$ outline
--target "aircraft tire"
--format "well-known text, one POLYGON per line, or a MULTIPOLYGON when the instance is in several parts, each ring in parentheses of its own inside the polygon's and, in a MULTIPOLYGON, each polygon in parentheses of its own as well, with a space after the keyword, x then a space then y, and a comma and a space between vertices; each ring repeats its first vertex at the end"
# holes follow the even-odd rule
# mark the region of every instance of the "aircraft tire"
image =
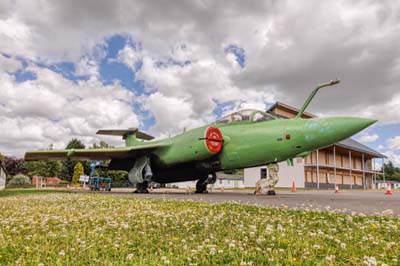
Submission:
POLYGON ((149 193, 148 188, 148 182, 146 181, 143 182, 137 185, 137 187, 135 191, 133 192, 135 193, 139 193, 144 194, 149 193))
POLYGON ((208 193, 207 188, 207 184, 204 179, 201 179, 197 181, 196 185, 196 189, 195 193, 208 193))

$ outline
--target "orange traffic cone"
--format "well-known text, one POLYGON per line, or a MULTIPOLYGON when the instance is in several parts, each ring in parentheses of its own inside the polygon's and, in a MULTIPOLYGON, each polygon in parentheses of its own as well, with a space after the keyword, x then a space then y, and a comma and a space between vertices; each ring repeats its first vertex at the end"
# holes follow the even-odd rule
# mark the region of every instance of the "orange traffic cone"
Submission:
POLYGON ((224 187, 222 185, 220 191, 223 192, 224 192, 224 187))
POLYGON ((290 191, 295 192, 296 192, 296 188, 294 180, 292 183, 292 190, 290 191))
POLYGON ((387 189, 385 193, 385 195, 392 195, 393 194, 392 191, 391 187, 391 183, 387 183, 387 189))
POLYGON ((339 188, 338 184, 335 184, 335 193, 339 193, 339 188))

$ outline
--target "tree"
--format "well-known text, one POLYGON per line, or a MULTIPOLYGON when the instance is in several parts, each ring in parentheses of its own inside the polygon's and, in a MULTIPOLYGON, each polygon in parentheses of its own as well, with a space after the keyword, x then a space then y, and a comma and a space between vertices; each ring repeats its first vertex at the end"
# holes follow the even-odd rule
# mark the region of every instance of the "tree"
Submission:
POLYGON ((83 166, 81 162, 77 162, 75 166, 74 167, 74 171, 72 181, 73 184, 78 184, 79 182, 79 180, 80 176, 84 174, 83 166))
POLYGON ((114 147, 110 145, 106 142, 102 140, 98 143, 100 144, 94 143, 93 143, 92 147, 89 148, 93 149, 109 148, 113 148, 114 147))
POLYGON ((399 180, 400 182, 400 169, 399 167, 395 167, 391 161, 388 161, 388 163, 385 163, 384 166, 385 177, 390 180, 399 180))
MULTIPOLYGON (((10 177, 14 176, 18 174, 28 174, 29 170, 24 166, 24 160, 22 159, 18 159, 15 157, 4 156, 4 165, 7 172, 9 176, 10 177)), ((6 181, 9 182, 9 179, 6 181)))
MULTIPOLYGON (((62 169, 60 175, 59 174, 60 179, 64 180, 71 181, 74 173, 74 168, 76 164, 78 161, 68 159, 68 160, 62 162, 62 169)), ((66 149, 84 149, 85 147, 81 140, 74 138, 69 141, 69 142, 66 147, 66 149)), ((84 171, 89 174, 90 168, 89 163, 85 162, 81 162, 84 167, 84 171)))
POLYGON ((31 185, 31 181, 29 177, 25 175, 21 174, 17 174, 9 181, 8 185, 12 186, 13 187, 22 187, 31 185))
POLYGON ((39 161, 35 162, 25 162, 24 166, 28 169, 29 169, 29 174, 30 176, 37 175, 45 177, 52 177, 59 176, 61 171, 62 164, 58 161, 39 161))
POLYGON ((66 147, 66 149, 84 149, 85 147, 85 146, 82 142, 82 141, 76 138, 74 138, 70 140, 66 147))
POLYGON ((384 168, 385 176, 389 178, 390 179, 393 175, 395 171, 395 168, 392 162, 391 161, 387 161, 389 162, 384 164, 384 168))

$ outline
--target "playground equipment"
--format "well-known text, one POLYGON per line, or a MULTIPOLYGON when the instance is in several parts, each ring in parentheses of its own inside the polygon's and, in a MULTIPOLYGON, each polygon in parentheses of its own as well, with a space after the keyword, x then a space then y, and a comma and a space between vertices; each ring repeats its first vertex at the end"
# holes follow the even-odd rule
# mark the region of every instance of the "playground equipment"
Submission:
POLYGON ((102 161, 92 161, 90 165, 91 169, 90 176, 90 190, 93 191, 98 191, 102 190, 107 191, 111 191, 111 188, 112 180, 108 175, 108 167, 104 166, 102 161), (99 174, 98 176, 95 176, 96 168, 99 174))
POLYGON ((95 176, 97 177, 91 177, 90 182, 90 189, 93 191, 98 191, 102 190, 107 191, 111 191, 111 185, 112 181, 111 178, 107 177, 99 177, 95 176))

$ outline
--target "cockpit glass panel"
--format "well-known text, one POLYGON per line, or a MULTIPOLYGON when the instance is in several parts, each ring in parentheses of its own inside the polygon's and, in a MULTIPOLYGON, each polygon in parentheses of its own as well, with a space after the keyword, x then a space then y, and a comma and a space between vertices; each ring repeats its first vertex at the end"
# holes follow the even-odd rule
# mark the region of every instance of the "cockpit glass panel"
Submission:
POLYGON ((273 120, 274 118, 274 117, 264 112, 258 111, 257 111, 253 114, 252 118, 252 122, 256 122, 255 123, 264 121, 273 120))
POLYGON ((260 122, 275 119, 274 117, 262 111, 250 109, 245 109, 247 110, 242 110, 228 115, 224 117, 217 121, 217 123, 222 123, 241 122, 255 122, 253 123, 260 122))

